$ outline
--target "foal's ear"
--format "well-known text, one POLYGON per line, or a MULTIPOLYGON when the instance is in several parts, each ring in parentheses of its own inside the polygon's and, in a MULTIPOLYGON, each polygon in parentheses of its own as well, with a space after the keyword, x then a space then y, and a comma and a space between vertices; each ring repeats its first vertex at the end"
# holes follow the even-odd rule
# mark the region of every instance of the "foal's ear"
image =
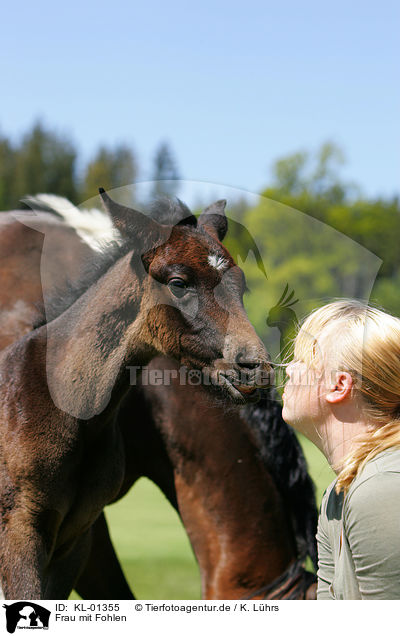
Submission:
POLYGON ((134 239, 138 239, 138 247, 141 247, 145 251, 168 239, 169 232, 167 227, 158 223, 157 221, 134 209, 119 204, 111 199, 105 190, 100 187, 99 191, 104 207, 111 217, 114 225, 119 231, 124 238, 134 239))
POLYGON ((198 224, 203 226, 207 231, 221 241, 224 239, 228 228, 228 222, 225 214, 226 200, 219 200, 209 206, 203 211, 198 219, 198 224))

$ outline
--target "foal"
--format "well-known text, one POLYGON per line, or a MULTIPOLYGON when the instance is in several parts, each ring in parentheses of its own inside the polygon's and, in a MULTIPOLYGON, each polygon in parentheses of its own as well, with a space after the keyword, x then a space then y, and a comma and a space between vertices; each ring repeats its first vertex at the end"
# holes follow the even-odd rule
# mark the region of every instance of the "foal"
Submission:
POLYGON ((266 352, 245 314, 242 301, 244 276, 221 243, 227 226, 221 203, 203 212, 198 221, 191 215, 172 228, 115 203, 102 191, 102 199, 125 242, 113 252, 103 269, 94 273, 76 293, 74 301, 49 323, 29 333, 3 351, 0 358, 1 387, 0 392, 0 502, 0 567, 4 594, 8 598, 66 598, 81 574, 90 551, 92 528, 105 506, 118 496, 126 475, 126 460, 123 439, 116 417, 121 400, 129 389, 126 367, 146 365, 158 352, 170 356, 191 369, 207 368, 220 377, 222 389, 232 402, 244 403, 256 395, 256 370, 270 371, 266 352))

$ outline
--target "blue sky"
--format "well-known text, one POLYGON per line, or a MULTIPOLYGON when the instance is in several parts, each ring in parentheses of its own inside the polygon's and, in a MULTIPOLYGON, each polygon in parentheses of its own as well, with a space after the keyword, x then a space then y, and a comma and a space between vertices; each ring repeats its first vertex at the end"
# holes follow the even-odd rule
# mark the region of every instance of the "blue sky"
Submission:
POLYGON ((268 1, 187 3, 171 0, 167 3, 150 0, 141 3, 89 1, 61 3, 39 0, 34 3, 22 2, 8 3, 2 8, 0 130, 16 140, 39 117, 48 125, 71 136, 84 159, 89 158, 100 143, 112 144, 123 141, 132 145, 139 158, 142 179, 149 179, 154 150, 162 139, 171 142, 183 179, 204 180, 257 192, 269 182, 272 161, 297 150, 315 150, 327 139, 341 145, 348 160, 342 176, 360 184, 366 195, 390 195, 400 192, 400 102, 399 59, 400 4, 396 2, 364 2, 268 1))

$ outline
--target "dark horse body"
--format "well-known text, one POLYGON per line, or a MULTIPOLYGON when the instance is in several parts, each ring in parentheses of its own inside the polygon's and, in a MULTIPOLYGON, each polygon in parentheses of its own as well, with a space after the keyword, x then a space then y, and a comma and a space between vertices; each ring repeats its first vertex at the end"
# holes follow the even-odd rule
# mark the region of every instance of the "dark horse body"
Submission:
MULTIPOLYGON (((146 475, 157 483, 180 514, 190 537, 202 574, 203 596, 209 598, 238 598, 255 593, 281 575, 298 556, 295 534, 308 542, 309 553, 313 551, 313 535, 315 519, 310 483, 305 474, 298 449, 280 418, 278 405, 264 397, 263 409, 256 407, 246 414, 232 406, 228 409, 203 387, 181 386, 176 382, 169 386, 142 386, 128 392, 124 397, 117 417, 92 419, 96 426, 100 425, 97 436, 84 433, 88 439, 84 441, 69 417, 67 426, 63 427, 65 415, 55 414, 60 437, 52 440, 54 445, 63 447, 65 472, 57 475, 64 488, 70 487, 86 508, 89 502, 93 514, 82 514, 76 506, 65 515, 70 523, 63 524, 59 501, 46 502, 41 515, 34 511, 39 533, 57 535, 47 570, 48 587, 44 591, 45 596, 64 597, 73 584, 83 596, 94 598, 126 598, 129 594, 111 546, 103 517, 98 513, 105 504, 123 495, 139 476, 146 475), (268 426, 275 424, 274 437, 270 436, 271 445, 276 446, 282 428, 295 465, 283 469, 279 479, 271 477, 271 463, 260 457, 259 421, 251 430, 251 422, 257 412, 268 426), (297 494, 284 483, 295 468, 299 469, 297 494), (298 508, 296 533, 291 517, 296 499, 298 508), (89 442, 89 452, 85 452, 85 442, 89 442), (102 551, 101 572, 98 555, 102 551), (101 574, 105 571, 109 572, 108 580, 101 574)), ((7 501, 7 487, 2 493, 3 513, 2 533, 6 532, 10 514, 15 514, 15 501, 7 501)), ((33 483, 24 507, 33 506, 47 476, 40 473, 40 483, 33 483)), ((172 362, 158 359, 151 363, 154 368, 171 368, 172 362)), ((7 589, 7 567, 2 559, 3 585, 7 594, 16 595, 7 589)), ((27 597, 32 574, 28 568, 23 590, 27 597)), ((41 377, 36 385, 38 391, 45 391, 46 378, 41 377)), ((38 266, 34 256, 40 252, 35 248, 31 253, 31 264, 38 266)), ((21 343, 8 350, 14 358, 21 343)), ((9 289, 9 299, 15 296, 15 290, 9 289)), ((34 285, 28 285, 32 299, 34 285)), ((273 451, 264 443, 265 453, 273 451)), ((36 301, 41 297, 36 286, 36 301)))
MULTIPOLYGON (((312 489, 301 453, 294 437, 281 418, 281 408, 272 389, 266 392, 260 403, 239 409, 220 404, 205 387, 181 385, 176 378, 171 383, 158 386, 140 385, 140 390, 130 394, 122 406, 120 419, 124 434, 125 445, 129 458, 127 463, 134 470, 128 475, 127 490, 139 476, 146 476, 158 485, 179 513, 189 537, 200 568, 203 598, 243 598, 255 594, 257 598, 273 598, 278 588, 273 584, 295 561, 309 553, 315 561, 315 528, 316 516, 312 489), (272 584, 267 596, 262 589, 272 584), (132 412, 141 414, 132 420, 132 412)), ((306 572, 300 572, 293 598, 302 598, 312 581, 306 572)), ((149 369, 168 370, 176 368, 171 360, 157 358, 149 364, 149 369)))

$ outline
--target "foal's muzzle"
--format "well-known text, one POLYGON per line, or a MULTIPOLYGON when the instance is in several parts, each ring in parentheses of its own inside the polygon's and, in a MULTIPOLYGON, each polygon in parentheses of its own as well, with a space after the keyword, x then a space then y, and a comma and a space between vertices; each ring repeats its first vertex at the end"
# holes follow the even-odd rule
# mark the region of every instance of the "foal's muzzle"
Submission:
POLYGON ((264 360, 251 358, 246 360, 242 359, 234 364, 229 364, 223 360, 217 360, 214 365, 214 370, 215 376, 218 380, 218 384, 223 390, 234 402, 241 403, 258 400, 260 396, 260 389, 269 387, 274 381, 274 372, 270 363, 264 360))

